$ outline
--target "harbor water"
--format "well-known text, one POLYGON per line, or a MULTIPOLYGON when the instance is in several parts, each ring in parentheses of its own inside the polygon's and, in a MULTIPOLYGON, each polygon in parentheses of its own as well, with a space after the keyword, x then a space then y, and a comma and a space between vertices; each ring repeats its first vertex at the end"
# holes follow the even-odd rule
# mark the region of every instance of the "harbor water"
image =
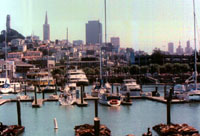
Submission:
MULTIPOLYGON (((87 123, 89 124, 93 124, 94 112, 94 101, 88 101, 88 107, 66 106, 60 106, 58 102, 45 102, 41 108, 32 108, 31 102, 21 102, 21 113, 22 123, 25 127, 25 131, 21 136, 74 136, 74 126, 87 123), (58 129, 54 130, 54 118, 56 118, 58 125, 58 129)), ((128 134, 134 134, 139 136, 146 132, 148 127, 152 127, 157 124, 162 123, 166 123, 166 105, 162 103, 146 100, 134 100, 131 106, 109 107, 99 105, 99 115, 101 122, 101 124, 105 124, 112 132, 112 136, 124 136, 128 134)), ((171 109, 172 123, 186 123, 200 130, 200 103, 194 103, 192 104, 172 104, 171 109)), ((0 107, 0 121, 7 125, 17 124, 17 116, 16 103, 6 103, 0 107)), ((155 86, 145 86, 144 89, 146 91, 150 91, 154 90, 155 86)), ((163 87, 159 87, 159 92, 163 93, 163 87)), ((85 89, 88 91, 90 90, 91 86, 90 86, 85 89)), ((29 95, 33 96, 33 93, 29 93, 29 95)), ((41 98, 41 94, 37 97, 41 98)), ((5 97, 11 97, 9 96, 2 96, 5 97)), ((154 135, 156 135, 154 131, 154 135)))

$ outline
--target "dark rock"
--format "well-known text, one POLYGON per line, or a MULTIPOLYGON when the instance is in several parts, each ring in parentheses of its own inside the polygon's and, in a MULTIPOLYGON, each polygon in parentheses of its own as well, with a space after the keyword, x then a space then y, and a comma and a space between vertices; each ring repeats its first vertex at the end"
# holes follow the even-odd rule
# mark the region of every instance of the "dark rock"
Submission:
MULTIPOLYGON (((75 128, 75 136, 95 136, 94 131, 94 127, 93 125, 85 124, 83 125, 75 126, 74 130, 75 128)), ((104 125, 100 125, 100 136, 111 136, 111 131, 104 125)))
POLYGON ((186 124, 175 124, 167 125, 163 124, 159 124, 153 127, 153 128, 159 135, 164 136, 162 135, 166 136, 170 135, 171 136, 180 136, 184 135, 191 136, 200 136, 198 132, 199 131, 194 128, 186 124))

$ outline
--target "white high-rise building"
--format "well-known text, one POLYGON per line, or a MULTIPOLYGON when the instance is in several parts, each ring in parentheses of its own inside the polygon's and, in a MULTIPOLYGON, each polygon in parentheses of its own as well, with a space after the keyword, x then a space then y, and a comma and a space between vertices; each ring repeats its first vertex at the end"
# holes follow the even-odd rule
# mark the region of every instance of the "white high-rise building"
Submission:
POLYGON ((43 26, 43 40, 45 41, 46 40, 50 40, 50 27, 48 23, 48 19, 47 12, 46 13, 45 20, 45 24, 43 26))

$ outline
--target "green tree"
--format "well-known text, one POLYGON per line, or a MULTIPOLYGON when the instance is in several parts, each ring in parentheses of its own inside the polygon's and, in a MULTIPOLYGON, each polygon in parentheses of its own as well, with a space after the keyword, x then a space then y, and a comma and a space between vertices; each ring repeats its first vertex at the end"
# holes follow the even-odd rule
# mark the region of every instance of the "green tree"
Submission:
POLYGON ((150 73, 153 73, 151 74, 156 73, 160 73, 160 66, 157 64, 150 64, 150 73))
POLYGON ((138 74, 139 74, 140 68, 138 65, 132 65, 130 68, 130 73, 131 75, 138 74))
POLYGON ((149 67, 147 66, 141 66, 140 69, 141 74, 143 74, 148 73, 149 69, 149 67))
POLYGON ((151 57, 151 63, 156 64, 163 65, 164 55, 160 50, 161 49, 154 49, 152 54, 151 57))

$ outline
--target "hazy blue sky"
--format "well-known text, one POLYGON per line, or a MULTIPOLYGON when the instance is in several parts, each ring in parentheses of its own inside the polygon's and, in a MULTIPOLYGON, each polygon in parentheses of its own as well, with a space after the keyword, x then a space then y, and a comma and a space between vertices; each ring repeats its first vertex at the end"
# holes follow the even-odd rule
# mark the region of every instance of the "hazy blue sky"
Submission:
MULTIPOLYGON (((122 47, 132 47, 135 49, 141 49, 150 52, 154 47, 158 47, 162 49, 167 49, 167 43, 171 41, 178 45, 179 39, 182 43, 184 47, 187 39, 193 40, 193 23, 192 0, 107 0, 107 15, 108 39, 113 36, 119 36, 120 38, 122 47)), ((69 28, 69 41, 81 39, 85 41, 85 24, 89 20, 100 20, 104 27, 104 0, 0 0, 1 4, 0 13, 0 30, 5 29, 6 15, 11 14, 11 27, 17 30, 26 36, 31 35, 32 31, 42 39, 42 35, 45 13, 47 10, 49 20, 51 35, 50 33, 51 40, 60 39, 65 39, 66 35, 66 28, 69 28)), ((199 24, 200 8, 200 1, 196 0, 197 18, 199 24)))

